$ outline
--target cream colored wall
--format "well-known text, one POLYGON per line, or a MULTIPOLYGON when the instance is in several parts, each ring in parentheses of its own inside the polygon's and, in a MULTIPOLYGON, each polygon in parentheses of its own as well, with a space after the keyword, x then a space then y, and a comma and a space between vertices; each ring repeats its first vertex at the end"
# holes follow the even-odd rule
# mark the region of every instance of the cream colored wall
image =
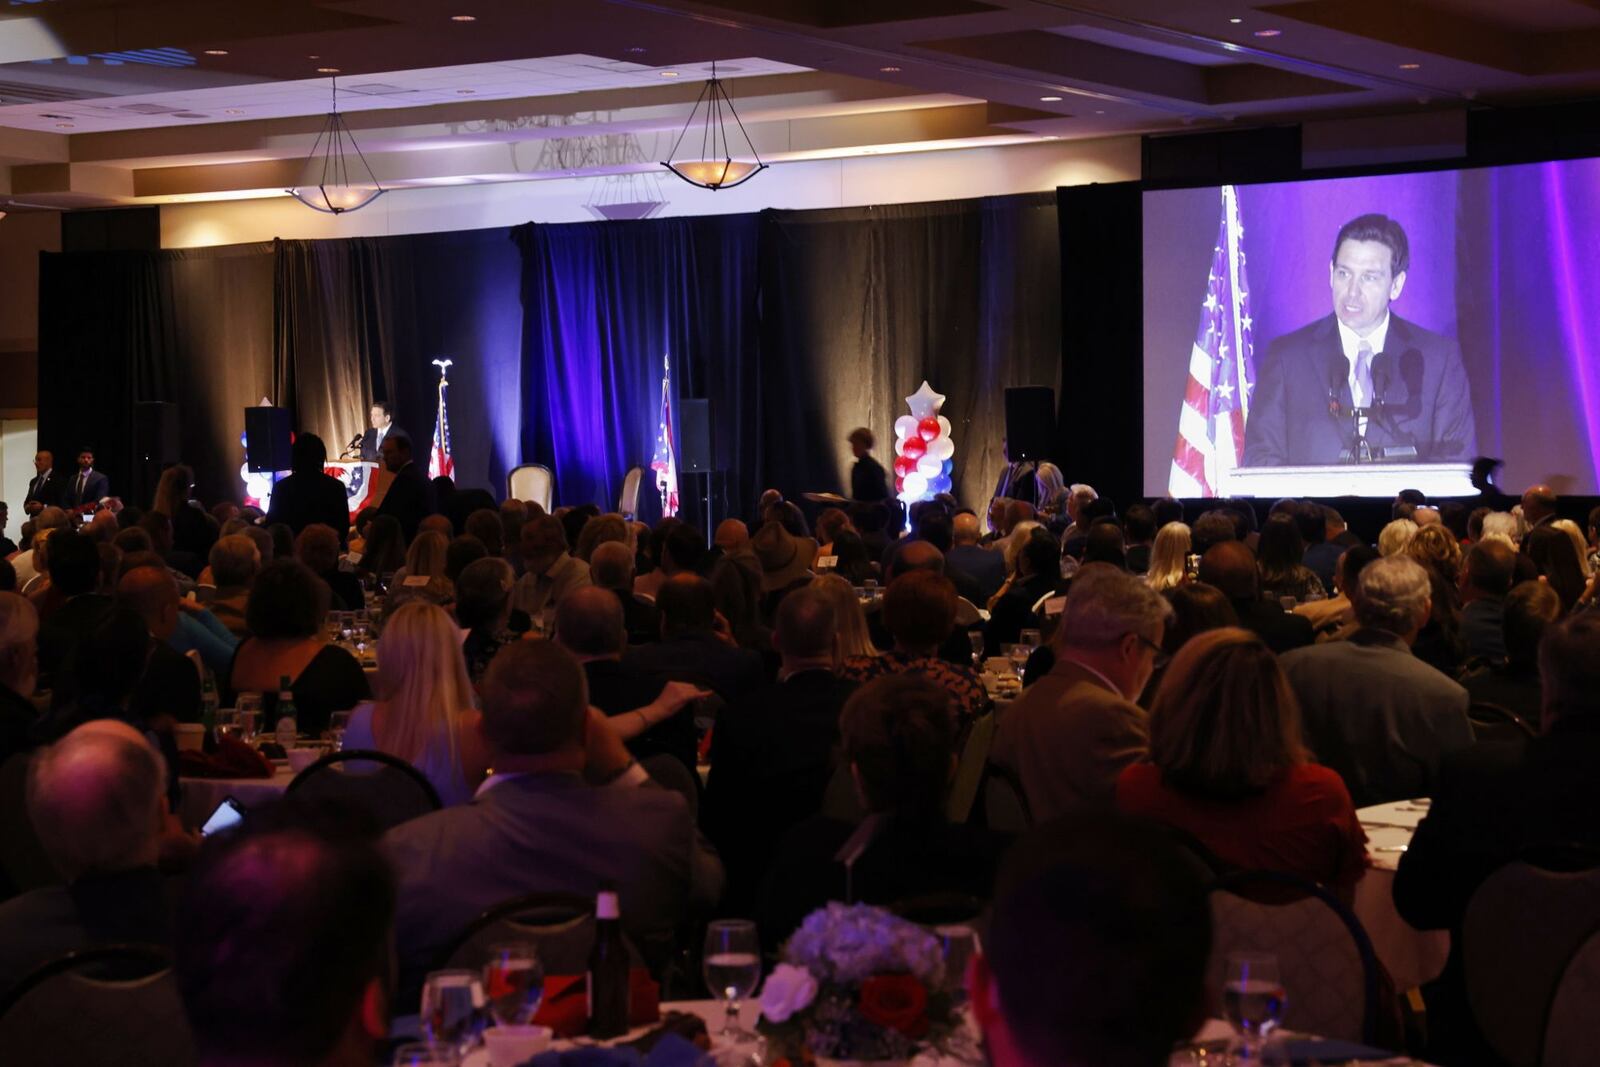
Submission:
POLYGON ((33 459, 37 446, 37 419, 0 419, 0 499, 8 503, 9 513, 4 533, 14 541, 20 541, 20 525, 27 518, 22 507, 29 483, 34 476, 33 459))
MULTIPOLYGON (((658 216, 753 212, 768 208, 802 209, 918 202, 1048 190, 1064 185, 1131 180, 1139 177, 1140 143, 1138 136, 1088 141, 1061 141, 780 163, 737 188, 713 193, 688 186, 671 175, 633 177, 631 197, 665 198, 658 216)), ((593 221, 587 203, 628 194, 615 178, 579 178, 525 182, 396 189, 359 212, 337 217, 314 212, 288 197, 166 205, 162 207, 162 245, 175 248, 264 241, 277 237, 303 239, 382 235, 508 226, 528 222, 593 221)))

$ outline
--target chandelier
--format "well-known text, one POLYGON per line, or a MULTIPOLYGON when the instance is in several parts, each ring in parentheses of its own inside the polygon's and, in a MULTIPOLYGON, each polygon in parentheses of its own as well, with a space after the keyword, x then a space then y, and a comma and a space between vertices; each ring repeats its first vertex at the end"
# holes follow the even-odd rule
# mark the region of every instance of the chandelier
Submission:
POLYGON ((711 79, 704 87, 664 166, 690 184, 714 191, 739 185, 769 165, 761 161, 733 106, 713 63, 711 79), (679 158, 679 147, 695 131, 702 104, 706 107, 704 117, 697 125, 702 140, 699 155, 691 158, 679 158), (724 112, 731 117, 746 150, 742 154, 754 160, 735 159, 724 112))
POLYGON ((300 184, 286 191, 305 205, 319 211, 336 214, 357 210, 369 204, 384 192, 337 108, 337 83, 335 77, 332 81, 332 109, 307 158, 300 184))

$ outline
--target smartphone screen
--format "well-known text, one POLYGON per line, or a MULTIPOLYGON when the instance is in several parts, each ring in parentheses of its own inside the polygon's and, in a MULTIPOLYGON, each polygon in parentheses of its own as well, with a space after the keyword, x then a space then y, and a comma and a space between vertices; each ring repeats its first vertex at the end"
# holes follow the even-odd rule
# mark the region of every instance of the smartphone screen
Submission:
POLYGON ((201 828, 201 836, 208 836, 236 825, 243 818, 244 810, 231 795, 224 799, 211 814, 201 828))

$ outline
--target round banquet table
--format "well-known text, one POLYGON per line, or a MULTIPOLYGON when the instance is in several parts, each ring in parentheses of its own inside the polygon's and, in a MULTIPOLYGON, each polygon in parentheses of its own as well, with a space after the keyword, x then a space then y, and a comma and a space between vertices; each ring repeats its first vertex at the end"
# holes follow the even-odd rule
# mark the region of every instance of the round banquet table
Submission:
POLYGON ((1354 910, 1369 935, 1377 955, 1401 991, 1412 989, 1434 978, 1443 970, 1451 946, 1448 931, 1420 931, 1406 923, 1398 914, 1393 901, 1393 883, 1398 864, 1428 806, 1427 799, 1402 801, 1359 809, 1356 813, 1367 835, 1371 866, 1355 888, 1354 910))
POLYGON ((294 772, 287 765, 276 767, 271 778, 202 778, 180 777, 181 798, 179 812, 183 827, 197 830, 224 799, 231 796, 246 810, 281 797, 294 777, 294 772))

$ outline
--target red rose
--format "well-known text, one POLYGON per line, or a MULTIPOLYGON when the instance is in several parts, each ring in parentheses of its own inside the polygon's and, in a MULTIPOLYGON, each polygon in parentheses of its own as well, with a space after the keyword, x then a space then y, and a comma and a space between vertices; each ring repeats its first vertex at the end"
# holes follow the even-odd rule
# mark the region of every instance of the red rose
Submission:
POLYGON ((904 974, 874 976, 867 979, 861 985, 859 1011, 863 1018, 882 1027, 895 1030, 913 1039, 919 1038, 928 1032, 929 1022, 926 1016, 927 992, 923 986, 914 976, 904 974))

